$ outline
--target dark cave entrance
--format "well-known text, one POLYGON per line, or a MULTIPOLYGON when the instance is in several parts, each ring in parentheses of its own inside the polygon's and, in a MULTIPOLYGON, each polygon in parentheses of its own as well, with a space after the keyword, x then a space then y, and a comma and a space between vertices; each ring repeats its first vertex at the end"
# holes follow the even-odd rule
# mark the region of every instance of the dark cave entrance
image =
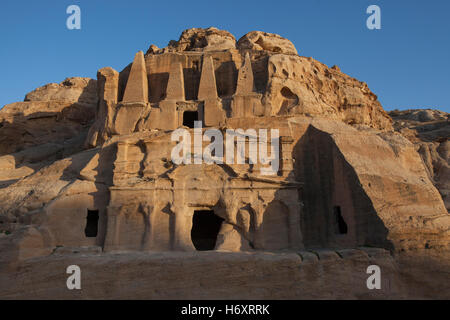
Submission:
POLYGON ((199 121, 198 117, 198 112, 196 111, 185 111, 183 114, 183 126, 185 126, 189 128, 194 128, 194 123, 195 121, 199 121))
POLYGON ((335 231, 336 234, 347 234, 348 229, 347 224, 344 219, 341 213, 341 207, 339 206, 335 206, 334 209, 334 214, 336 226, 335 231))
POLYGON ((193 223, 191 233, 191 238, 195 248, 199 251, 214 250, 216 244, 217 236, 220 230, 222 223, 225 220, 215 215, 213 210, 199 210, 194 212, 193 219, 193 223))
POLYGON ((86 221, 85 234, 86 237, 97 237, 98 231, 98 230, 99 210, 88 210, 86 221))

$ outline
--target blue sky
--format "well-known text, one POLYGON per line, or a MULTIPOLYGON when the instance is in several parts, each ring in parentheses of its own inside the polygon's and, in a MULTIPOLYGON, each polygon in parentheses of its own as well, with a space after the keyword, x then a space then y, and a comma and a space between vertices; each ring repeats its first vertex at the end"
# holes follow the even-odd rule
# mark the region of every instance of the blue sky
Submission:
POLYGON ((172 39, 177 40, 182 30, 193 27, 207 27, 212 26, 230 31, 238 39, 249 31, 258 30, 280 34, 293 42, 300 55, 312 57, 330 66, 336 64, 346 73, 368 84, 386 110, 412 108, 435 108, 450 112, 450 0, 430 0, 426 1, 410 0, 353 0, 233 1, 207 1, 185 0, 181 1, 107 0, 44 0, 38 1, 2 0, 0 15, 0 106, 17 101, 22 101, 26 93, 47 83, 54 82, 58 83, 71 76, 96 77, 96 70, 109 65, 119 71, 131 61, 138 50, 146 51, 151 43, 163 48, 172 39), (73 3, 79 5, 82 12, 81 30, 67 30, 66 25, 66 8, 73 3), (366 26, 366 7, 375 3, 381 7, 381 30, 369 30, 366 26))

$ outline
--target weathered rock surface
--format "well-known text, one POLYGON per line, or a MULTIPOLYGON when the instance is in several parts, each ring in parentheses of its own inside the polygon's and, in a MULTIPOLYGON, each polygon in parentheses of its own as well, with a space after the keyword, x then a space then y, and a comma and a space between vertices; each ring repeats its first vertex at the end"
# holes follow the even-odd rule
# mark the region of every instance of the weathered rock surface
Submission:
MULTIPOLYGON (((290 41, 277 35, 252 31, 238 41, 226 31, 209 28, 187 30, 164 50, 152 45, 146 54, 138 51, 133 62, 120 73, 110 68, 99 69, 96 80, 70 77, 60 84, 50 84, 27 94, 26 101, 4 106, 0 115, 0 298, 302 298, 448 298, 448 272, 450 233, 450 217, 442 199, 448 200, 448 115, 436 111, 393 113, 395 132, 390 118, 366 84, 342 73, 337 66, 330 68, 311 58, 300 57, 290 41), (170 159, 177 143, 171 137, 175 129, 183 128, 196 140, 194 121, 202 121, 202 134, 211 129, 224 135, 228 129, 251 130, 242 134, 251 140, 262 129, 279 129, 279 149, 270 149, 276 157, 269 163, 249 163, 252 152, 242 152, 232 140, 233 152, 244 157, 244 163, 196 163, 199 158, 209 161, 216 155, 203 153, 211 140, 200 139, 202 150, 188 150, 193 163, 176 163, 170 159), (82 266, 86 284, 82 293, 69 292, 65 286, 65 267, 74 263, 82 266), (380 264, 384 277, 383 290, 375 292, 366 289, 366 269, 369 264, 380 264)), ((274 143, 273 136, 259 141, 259 149, 267 142, 274 143)))
POLYGON ((296 55, 298 54, 296 49, 292 42, 276 34, 269 33, 258 31, 252 31, 240 38, 237 44, 237 48, 243 50, 243 49, 252 50, 262 50, 269 51, 274 53, 291 54, 296 55))
POLYGON ((98 105, 94 124, 89 128, 88 137, 86 141, 86 146, 89 147, 103 144, 112 134, 111 130, 113 121, 113 117, 115 113, 114 109, 118 101, 119 77, 119 73, 110 67, 106 67, 99 70, 97 74, 97 87, 98 105))
POLYGON ((96 84, 94 80, 87 78, 74 77, 72 78, 68 78, 59 84, 52 83, 36 89, 25 96, 25 101, 60 101, 77 102, 81 104, 93 105, 97 104, 96 84))
POLYGON ((168 52, 202 51, 218 51, 230 49, 234 49, 236 45, 236 38, 229 32, 212 27, 205 29, 199 28, 195 28, 184 30, 180 36, 178 41, 171 40, 167 48, 159 49, 152 44, 146 54, 150 54, 168 52))
POLYGON ((6 105, 0 111, 0 185, 7 185, 34 172, 38 168, 53 161, 64 158, 82 150, 87 133, 96 113, 97 104, 96 81, 88 78, 68 78, 60 84, 49 84, 35 90, 26 95, 25 101, 6 105))
POLYGON ((264 98, 272 106, 271 115, 291 115, 300 114, 310 116, 324 116, 343 121, 349 124, 360 124, 383 130, 392 130, 391 120, 378 101, 376 95, 371 92, 366 83, 357 80, 333 68, 329 68, 323 64, 313 59, 291 55, 278 54, 270 56, 268 63, 268 88, 264 98))
POLYGON ((0 299, 102 299, 106 297, 113 299, 229 299, 231 291, 234 299, 386 299, 449 298, 448 265, 441 265, 441 269, 435 270, 416 260, 409 261, 407 256, 400 256, 400 264, 385 250, 370 248, 362 248, 347 250, 302 251, 290 253, 247 253, 213 252, 181 253, 180 252, 102 254, 94 246, 83 248, 58 248, 50 257, 30 259, 8 268, 3 267, 0 271, 0 282, 5 285, 0 294, 0 299), (66 267, 74 264, 79 265, 82 271, 82 290, 66 290, 66 267), (367 276, 366 267, 375 264, 383 270, 381 290, 368 290, 366 286, 367 276), (420 282, 411 284, 411 280, 415 273, 424 270, 429 271, 420 277, 420 282), (23 286, 15 286, 19 281, 23 286))
POLYGON ((394 119, 394 128, 414 144, 427 168, 427 173, 441 194, 448 211, 450 211, 450 114, 441 111, 428 109, 424 110, 419 109, 417 110, 392 111, 388 114, 394 119))

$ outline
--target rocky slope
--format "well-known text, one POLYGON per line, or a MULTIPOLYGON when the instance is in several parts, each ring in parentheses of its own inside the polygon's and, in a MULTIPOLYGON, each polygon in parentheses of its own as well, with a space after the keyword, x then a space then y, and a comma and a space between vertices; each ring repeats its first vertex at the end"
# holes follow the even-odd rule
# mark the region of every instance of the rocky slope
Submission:
POLYGON ((51 83, 37 89, 27 94, 24 102, 13 103, 5 106, 0 110, 0 189, 20 179, 33 173, 40 168, 57 160, 65 158, 82 150, 87 132, 94 119, 97 106, 96 80, 85 78, 68 78, 59 84, 51 83))
POLYGON ((417 110, 392 111, 388 113, 394 119, 394 128, 414 144, 417 150, 421 156, 426 166, 429 177, 434 183, 441 195, 448 211, 450 211, 450 114, 442 111, 427 109, 415 109, 417 110))

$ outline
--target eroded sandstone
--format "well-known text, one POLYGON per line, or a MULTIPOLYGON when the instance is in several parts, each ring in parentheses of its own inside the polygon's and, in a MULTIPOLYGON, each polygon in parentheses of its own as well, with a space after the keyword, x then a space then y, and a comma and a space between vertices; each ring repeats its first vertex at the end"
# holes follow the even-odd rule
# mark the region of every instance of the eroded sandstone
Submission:
MULTIPOLYGON (((38 297, 50 297, 61 294, 57 284, 62 275, 49 275, 45 286, 37 279, 46 279, 45 273, 61 264, 77 261, 91 267, 86 273, 91 279, 97 271, 116 264, 129 270, 113 283, 116 289, 108 291, 106 282, 111 273, 107 272, 94 284, 101 289, 74 298, 96 298, 108 293, 107 297, 126 298, 134 296, 121 285, 133 283, 133 274, 140 271, 136 258, 150 269, 146 281, 175 289, 163 292, 155 289, 135 290, 135 298, 204 298, 209 297, 232 298, 377 298, 440 295, 425 285, 422 292, 408 286, 408 277, 420 275, 398 270, 399 266, 414 265, 415 270, 425 270, 423 264, 431 252, 443 258, 432 260, 432 283, 440 284, 447 277, 443 266, 449 257, 450 217, 445 206, 448 127, 444 123, 436 125, 441 137, 420 147, 429 151, 419 154, 413 136, 425 139, 426 129, 409 135, 395 123, 395 128, 402 133, 394 132, 391 119, 366 84, 310 58, 299 56, 293 44, 279 35, 251 31, 236 43, 234 36, 225 31, 210 28, 188 30, 162 50, 152 45, 146 54, 138 52, 130 65, 120 72, 108 67, 98 70, 97 80, 70 78, 58 85, 50 84, 27 94, 25 102, 8 105, 1 110, 0 171, 0 244, 3 265, 0 275, 10 289, 14 281, 8 275, 18 270, 39 269, 40 275, 19 271, 24 290, 39 284, 38 297), (224 135, 228 129, 275 129, 279 131, 278 166, 273 175, 265 175, 263 163, 173 163, 171 153, 177 142, 172 139, 173 130, 182 128, 195 137, 194 120, 202 124, 201 135, 212 128, 224 135), (365 291, 365 269, 368 263, 381 263, 389 275, 389 289, 372 296, 365 291), (201 288, 187 293, 158 273, 161 267, 186 275, 180 284, 201 288), (237 280, 216 290, 215 277, 224 268, 236 273, 237 280), (198 282, 194 276, 208 272, 210 263, 218 259, 224 264, 198 282), (244 280, 251 285, 247 294, 236 295, 244 280), (292 286, 292 278, 302 282, 303 288, 292 286), (261 274, 261 279, 255 279, 250 273, 261 274), (80 261, 75 252, 84 252, 80 261), (201 255, 204 250, 216 251, 201 255)), ((17 288, 0 291, 0 297, 27 297, 17 288)), ((419 123, 437 115, 427 115, 417 117, 419 123)), ((198 151, 191 150, 192 160, 199 157, 198 151)), ((201 140, 202 154, 209 141, 201 140)))

